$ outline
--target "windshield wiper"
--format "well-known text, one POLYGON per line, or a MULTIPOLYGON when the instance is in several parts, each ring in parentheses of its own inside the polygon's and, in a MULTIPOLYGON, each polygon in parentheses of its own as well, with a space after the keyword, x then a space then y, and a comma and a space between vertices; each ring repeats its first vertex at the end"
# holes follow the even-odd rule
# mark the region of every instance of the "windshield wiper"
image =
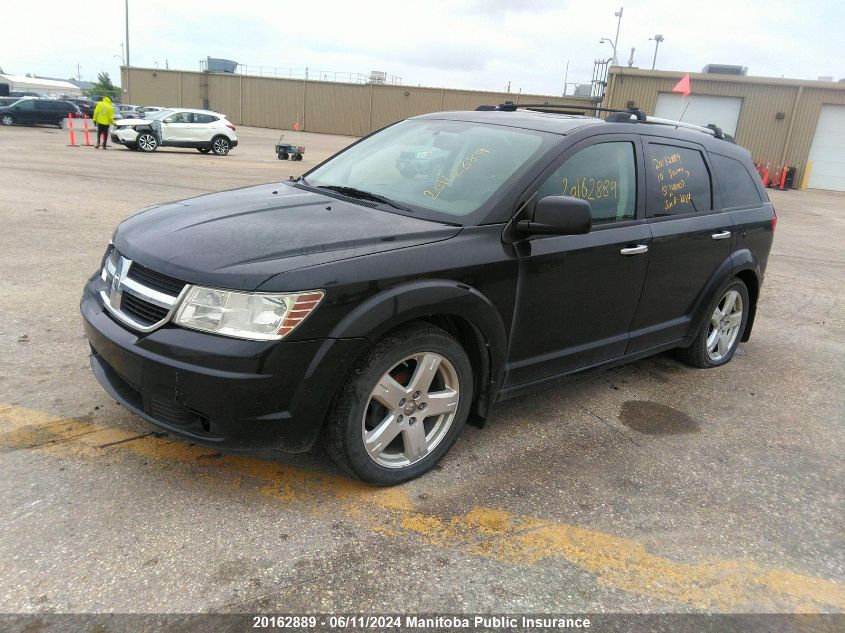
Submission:
POLYGON ((332 185, 322 186, 316 188, 331 190, 354 198, 370 200, 386 204, 397 209, 408 212, 412 212, 411 209, 388 198, 375 193, 359 189, 353 187, 332 185))

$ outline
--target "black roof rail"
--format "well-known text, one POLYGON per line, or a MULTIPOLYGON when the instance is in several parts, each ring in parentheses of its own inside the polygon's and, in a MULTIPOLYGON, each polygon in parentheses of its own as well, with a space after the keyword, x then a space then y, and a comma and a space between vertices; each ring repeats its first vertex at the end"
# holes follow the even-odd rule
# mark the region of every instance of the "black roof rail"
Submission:
POLYGON ((545 111, 566 114, 583 114, 589 112, 599 112, 620 113, 624 115, 624 118, 619 118, 620 121, 637 120, 645 120, 645 113, 636 108, 621 109, 613 108, 607 108, 596 106, 579 106, 571 104, 516 104, 510 101, 507 101, 497 106, 483 105, 476 107, 476 111, 489 111, 493 110, 504 111, 515 111, 518 109, 526 109, 538 111, 545 111))
POLYGON ((509 100, 497 106, 487 105, 481 105, 476 108, 477 111, 501 111, 512 112, 521 109, 550 113, 584 115, 590 112, 607 112, 606 122, 615 122, 626 123, 641 122, 690 129, 710 134, 716 138, 730 142, 735 143, 734 139, 729 135, 724 134, 723 130, 714 124, 703 126, 672 120, 648 116, 642 111, 635 107, 625 109, 607 108, 596 106, 581 106, 557 104, 515 104, 509 100))

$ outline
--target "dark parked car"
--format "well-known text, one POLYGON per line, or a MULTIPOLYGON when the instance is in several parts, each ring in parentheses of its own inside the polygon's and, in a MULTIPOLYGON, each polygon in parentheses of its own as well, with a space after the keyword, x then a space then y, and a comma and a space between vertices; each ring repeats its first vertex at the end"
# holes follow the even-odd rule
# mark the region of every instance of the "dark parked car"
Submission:
POLYGON ((93 116, 93 112, 96 105, 94 101, 89 99, 75 98, 69 98, 65 100, 77 105, 80 110, 82 114, 87 115, 89 119, 93 116))
POLYGON ((168 431, 221 448, 306 451, 318 441, 345 470, 377 485, 395 484, 426 472, 449 450, 467 421, 482 426, 494 404, 580 370, 614 365, 675 348, 689 365, 703 368, 723 366, 750 335, 777 218, 746 151, 723 138, 719 130, 649 122, 638 112, 614 112, 606 119, 522 110, 506 105, 492 111, 429 114, 400 122, 361 140, 294 181, 244 188, 151 207, 119 224, 97 273, 86 284, 81 303, 94 373, 107 391, 128 409, 168 431), (423 168, 404 169, 409 151, 423 168))
POLYGON ((61 127, 64 119, 70 114, 81 117, 81 112, 76 105, 65 100, 34 98, 27 98, 19 100, 8 106, 0 107, 0 124, 7 126, 18 124, 30 125, 35 124, 49 124, 61 127))

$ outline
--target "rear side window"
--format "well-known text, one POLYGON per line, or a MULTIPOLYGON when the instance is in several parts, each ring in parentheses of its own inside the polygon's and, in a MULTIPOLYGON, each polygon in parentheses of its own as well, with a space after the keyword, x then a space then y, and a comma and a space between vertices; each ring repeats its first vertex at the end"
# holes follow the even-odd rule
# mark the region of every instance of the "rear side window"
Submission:
POLYGON ((650 189, 648 211, 648 217, 659 217, 707 211, 712 210, 712 190, 711 178, 706 164, 700 151, 693 149, 665 144, 649 143, 647 147, 647 164, 646 171, 650 189))
POLYGON ((51 102, 38 100, 34 102, 35 109, 40 110, 48 110, 53 109, 51 102))
POLYGON ((747 168, 741 161, 715 154, 710 154, 711 161, 722 192, 725 208, 761 205, 762 201, 758 188, 747 168))
POLYGON ((594 224, 634 219, 636 211, 636 176, 634 146, 631 142, 607 142, 590 146, 578 152, 565 161, 543 184, 538 191, 538 198, 553 195, 563 195, 580 198, 590 202, 594 224))

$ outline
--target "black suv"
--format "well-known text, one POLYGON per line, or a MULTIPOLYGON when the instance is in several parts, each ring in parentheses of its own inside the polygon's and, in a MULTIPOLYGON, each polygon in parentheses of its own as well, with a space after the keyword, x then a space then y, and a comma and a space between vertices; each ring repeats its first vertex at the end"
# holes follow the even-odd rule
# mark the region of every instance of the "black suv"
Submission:
POLYGON ((10 105, 0 107, 0 124, 7 126, 18 124, 50 124, 62 127, 63 121, 70 113, 75 117, 81 117, 81 112, 78 106, 66 100, 35 98, 22 98, 10 105))
POLYGON ((777 218, 746 151, 725 139, 718 130, 650 122, 638 112, 613 113, 606 119, 501 107, 491 111, 437 113, 402 121, 362 139, 294 181, 245 188, 147 208, 119 225, 99 269, 86 285, 81 303, 94 373, 113 398, 152 423, 190 439, 225 448, 306 451, 318 442, 344 469, 378 486, 394 484, 425 473, 450 449, 467 421, 482 426, 493 404, 573 372, 625 362, 674 348, 694 367, 717 367, 731 360, 739 342, 749 338, 777 218))

